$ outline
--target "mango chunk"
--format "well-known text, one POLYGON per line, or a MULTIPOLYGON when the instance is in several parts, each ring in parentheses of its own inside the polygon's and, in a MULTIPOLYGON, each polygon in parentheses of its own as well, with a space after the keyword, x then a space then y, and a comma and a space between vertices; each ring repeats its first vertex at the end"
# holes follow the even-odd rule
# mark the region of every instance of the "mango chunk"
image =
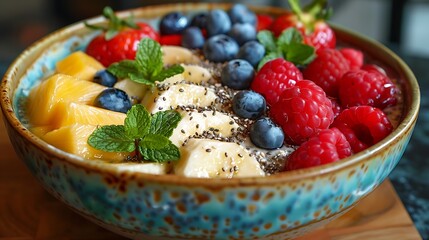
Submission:
POLYGON ((56 63, 56 69, 59 74, 60 73, 70 75, 82 80, 87 80, 92 81, 96 72, 100 70, 104 69, 104 66, 94 58, 81 51, 78 51, 71 54, 62 60, 56 63))

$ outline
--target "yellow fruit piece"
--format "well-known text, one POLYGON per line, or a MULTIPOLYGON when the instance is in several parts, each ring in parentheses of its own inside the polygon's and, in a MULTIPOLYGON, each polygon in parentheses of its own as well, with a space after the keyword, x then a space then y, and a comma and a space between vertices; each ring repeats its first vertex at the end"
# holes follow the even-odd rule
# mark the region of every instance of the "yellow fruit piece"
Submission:
POLYGON ((94 58, 81 51, 78 51, 71 54, 62 60, 56 63, 56 69, 59 74, 60 73, 69 75, 73 76, 82 80, 92 80, 96 72, 100 70, 104 69, 104 66, 94 58))
POLYGON ((50 125, 57 106, 59 102, 73 102, 91 105, 98 94, 106 88, 105 87, 95 83, 87 81, 79 80, 71 76, 61 74, 57 74, 44 81, 39 85, 32 89, 29 95, 27 109, 29 121, 34 126, 43 126, 50 125))
POLYGON ((53 130, 52 126, 38 126, 36 127, 30 128, 30 131, 34 134, 40 138, 42 138, 42 136, 43 136, 47 133, 53 130))
POLYGON ((92 148, 87 142, 88 137, 92 134, 91 133, 98 127, 93 125, 74 124, 72 125, 63 127, 52 131, 47 133, 43 136, 41 138, 48 143, 62 150, 79 156, 83 158, 92 160, 96 159, 103 160, 110 162, 119 162, 124 160, 129 154, 129 153, 106 152, 92 148))
POLYGON ((65 126, 71 125, 77 123, 81 124, 98 125, 123 125, 125 120, 126 114, 112 111, 92 106, 80 104, 72 102, 58 102, 54 115, 53 113, 52 126, 56 129, 65 126))

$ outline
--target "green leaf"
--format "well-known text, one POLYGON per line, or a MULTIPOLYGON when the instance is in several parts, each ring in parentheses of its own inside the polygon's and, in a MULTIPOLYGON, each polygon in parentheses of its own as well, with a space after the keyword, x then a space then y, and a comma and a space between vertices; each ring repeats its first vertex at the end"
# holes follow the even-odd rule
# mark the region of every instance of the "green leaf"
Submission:
POLYGON ((183 73, 184 69, 182 66, 178 65, 174 65, 170 67, 162 70, 159 74, 153 77, 153 80, 156 81, 161 82, 168 78, 173 76, 177 74, 183 73))
POLYGON ((127 113, 127 115, 124 122, 124 129, 127 136, 134 139, 141 138, 148 134, 150 125, 151 119, 150 113, 146 110, 144 106, 140 104, 135 104, 127 113))
POLYGON ((152 81, 147 79, 146 78, 142 73, 130 73, 129 76, 130 80, 134 81, 135 82, 143 84, 152 86, 155 85, 155 82, 152 81))
POLYGON ((177 126, 181 119, 182 118, 179 112, 172 110, 168 110, 164 111, 161 111, 157 112, 152 116, 149 131, 149 133, 154 134, 158 134, 162 135, 166 137, 170 137, 172 135, 173 131, 177 126))
POLYGON ((279 52, 277 51, 275 52, 273 52, 269 53, 262 58, 258 65, 258 71, 268 62, 277 58, 280 58, 284 56, 279 52))
POLYGON ((154 40, 150 38, 145 38, 140 41, 137 51, 136 56, 136 62, 138 66, 139 71, 145 76, 145 79, 151 79, 162 71, 163 67, 162 57, 162 53, 160 44, 154 40))
POLYGON ((114 75, 119 78, 128 78, 130 74, 139 74, 139 69, 138 71, 137 64, 132 60, 124 60, 119 62, 111 64, 107 69, 108 71, 114 75))
POLYGON ((164 148, 167 147, 168 144, 171 143, 169 139, 167 137, 157 134, 148 134, 148 135, 144 137, 144 139, 139 142, 139 146, 142 148, 146 149, 154 149, 159 150, 164 148))
POLYGON ((311 62, 315 57, 315 52, 314 48, 308 45, 300 43, 291 43, 288 48, 288 50, 285 55, 287 60, 295 64, 296 65, 305 65, 311 62))
POLYGON ((268 52, 273 52, 277 50, 276 42, 275 39, 274 35, 271 31, 265 30, 258 32, 257 37, 258 41, 265 47, 267 53, 268 52))
POLYGON ((174 161, 180 159, 180 152, 177 146, 176 146, 170 142, 165 148, 161 149, 151 149, 138 147, 142 155, 145 160, 149 160, 157 162, 161 162, 174 161))
POLYGON ((280 47, 282 47, 286 45, 290 45, 292 43, 302 43, 303 39, 303 38, 300 32, 295 28, 286 28, 288 29, 284 30, 278 38, 277 41, 277 45, 280 47))
POLYGON ((87 141, 89 145, 96 149, 108 152, 131 152, 135 150, 134 139, 128 137, 125 132, 124 126, 118 125, 109 125, 107 126, 103 126, 96 129, 89 137, 87 141))

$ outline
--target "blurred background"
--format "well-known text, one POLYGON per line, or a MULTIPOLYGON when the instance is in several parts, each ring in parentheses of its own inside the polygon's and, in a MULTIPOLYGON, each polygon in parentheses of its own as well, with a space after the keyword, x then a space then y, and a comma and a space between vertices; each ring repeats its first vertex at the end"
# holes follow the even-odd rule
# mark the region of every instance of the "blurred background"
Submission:
MULTIPOLYGON (((398 193, 424 239, 429 239, 429 193, 427 189, 429 185, 429 165, 426 161, 427 150, 429 146, 429 70, 429 45, 427 41, 429 37, 429 0, 329 0, 329 4, 333 7, 334 11, 331 22, 354 30, 383 43, 404 59, 414 72, 421 86, 422 104, 420 117, 413 137, 401 161, 390 177, 398 193)), ((159 0, 90 0, 26 0, 12 1, 0 0, 0 76, 2 76, 13 59, 30 44, 47 34, 61 27, 86 18, 100 14, 104 6, 108 5, 116 10, 120 10, 148 5, 176 2, 181 2, 176 0, 165 1, 159 0)), ((288 8, 287 0, 223 1, 212 1, 213 2, 238 2, 255 5, 270 5, 288 8)))

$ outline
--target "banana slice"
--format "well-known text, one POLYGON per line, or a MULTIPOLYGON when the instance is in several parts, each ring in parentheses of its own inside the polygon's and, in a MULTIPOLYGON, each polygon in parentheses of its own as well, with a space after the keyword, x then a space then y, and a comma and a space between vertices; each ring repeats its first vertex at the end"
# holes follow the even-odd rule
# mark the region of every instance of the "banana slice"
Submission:
POLYGON ((217 96, 213 89, 191 84, 179 83, 181 84, 168 85, 164 85, 160 87, 155 87, 146 93, 141 103, 149 112, 154 113, 163 110, 174 109, 178 106, 186 106, 205 107, 213 105, 216 105, 217 96))
POLYGON ((146 163, 112 163, 119 171, 123 171, 138 172, 152 174, 167 174, 171 168, 171 164, 167 163, 162 163, 148 162, 146 163))
POLYGON ((223 142, 215 140, 203 139, 190 139, 186 145, 181 148, 181 158, 174 167, 174 173, 178 175, 189 177, 208 178, 224 178, 243 177, 264 176, 265 174, 260 165, 254 157, 249 156, 249 152, 242 146, 231 142, 223 142))
POLYGON ((131 99, 136 99, 138 102, 141 101, 141 100, 145 94, 149 86, 135 82, 129 79, 124 79, 122 80, 117 82, 114 86, 114 88, 117 88, 122 90, 126 92, 131 99))
POLYGON ((181 63, 188 64, 195 64, 200 62, 201 60, 189 50, 185 48, 177 46, 162 46, 163 58, 163 62, 165 65, 178 64, 183 64, 181 63))
POLYGON ((183 144, 186 139, 190 136, 202 135, 204 131, 209 131, 207 132, 213 133, 220 137, 230 137, 235 129, 236 129, 240 126, 233 120, 233 118, 224 113, 211 110, 201 111, 203 112, 193 111, 188 112, 184 111, 181 111, 182 119, 174 130, 172 135, 170 139, 175 145, 180 146, 183 144))
POLYGON ((212 75, 209 70, 203 67, 196 65, 191 65, 181 64, 184 69, 184 72, 180 74, 175 75, 169 78, 168 78, 161 83, 165 84, 164 83, 172 84, 180 82, 184 80, 187 82, 191 82, 193 83, 200 84, 206 82, 212 78, 212 75))

